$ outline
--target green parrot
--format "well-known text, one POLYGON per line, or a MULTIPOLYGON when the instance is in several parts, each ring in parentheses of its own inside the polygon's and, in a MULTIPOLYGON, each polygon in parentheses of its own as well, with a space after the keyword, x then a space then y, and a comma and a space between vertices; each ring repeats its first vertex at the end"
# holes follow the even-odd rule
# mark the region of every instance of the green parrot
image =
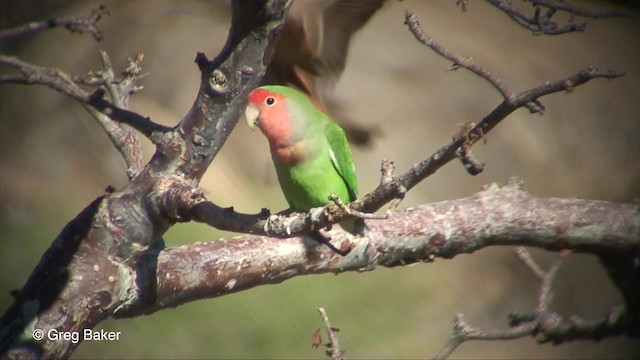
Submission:
MULTIPOLYGON (((358 188, 352 154, 343 129, 328 116, 317 108, 306 95, 290 87, 273 85, 259 87, 249 94, 245 117, 250 128, 259 127, 268 140, 273 160, 281 188, 290 207, 295 210, 306 211, 312 208, 324 206, 330 202, 329 197, 332 193, 339 197, 344 204, 356 200, 358 188)), ((366 226, 363 219, 341 221, 340 226, 351 234, 362 234, 366 226)))

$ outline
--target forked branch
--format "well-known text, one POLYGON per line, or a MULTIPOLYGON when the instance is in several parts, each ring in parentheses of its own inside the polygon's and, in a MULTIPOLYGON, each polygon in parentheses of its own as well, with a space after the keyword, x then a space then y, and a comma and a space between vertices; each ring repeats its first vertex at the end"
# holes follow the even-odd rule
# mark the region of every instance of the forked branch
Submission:
MULTIPOLYGON (((485 0, 490 4, 506 14, 517 24, 531 31, 536 35, 559 35, 568 33, 585 31, 587 25, 586 22, 578 23, 574 23, 574 17, 577 16, 594 19, 600 19, 616 17, 630 17, 634 15, 626 11, 614 10, 593 10, 577 5, 562 1, 554 0, 525 0, 524 3, 530 2, 533 9, 533 15, 515 5, 512 1, 498 0, 485 0), (563 25, 554 20, 554 16, 562 13, 566 13, 570 16, 568 21, 563 25)), ((462 7, 463 11, 467 9, 468 5, 468 0, 458 0, 457 4, 462 7)))
POLYGON ((575 340, 593 340, 598 341, 605 337, 609 337, 632 332, 624 306, 615 307, 607 314, 600 319, 595 321, 583 320, 576 316, 565 319, 561 315, 550 310, 553 299, 553 292, 552 287, 557 273, 564 259, 569 255, 568 251, 561 252, 559 258, 547 271, 543 271, 535 262, 528 251, 524 247, 519 247, 514 250, 516 255, 540 282, 536 309, 530 313, 513 313, 509 315, 509 321, 510 327, 506 329, 485 329, 476 327, 467 323, 462 314, 458 314, 454 321, 454 335, 443 349, 436 355, 434 359, 444 359, 451 355, 460 345, 467 341, 474 340, 508 340, 531 336, 535 337, 539 343, 551 342, 555 344, 575 340))

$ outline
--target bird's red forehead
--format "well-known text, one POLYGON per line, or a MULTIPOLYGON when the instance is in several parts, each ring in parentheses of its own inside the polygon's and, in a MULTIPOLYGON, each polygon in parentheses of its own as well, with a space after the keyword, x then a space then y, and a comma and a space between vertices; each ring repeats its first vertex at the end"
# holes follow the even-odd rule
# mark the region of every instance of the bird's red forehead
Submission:
POLYGON ((248 99, 249 103, 256 104, 256 105, 264 103, 265 99, 268 97, 272 97, 279 101, 283 100, 282 99, 282 95, 279 94, 265 89, 264 89, 259 88, 254 90, 249 94, 248 99))

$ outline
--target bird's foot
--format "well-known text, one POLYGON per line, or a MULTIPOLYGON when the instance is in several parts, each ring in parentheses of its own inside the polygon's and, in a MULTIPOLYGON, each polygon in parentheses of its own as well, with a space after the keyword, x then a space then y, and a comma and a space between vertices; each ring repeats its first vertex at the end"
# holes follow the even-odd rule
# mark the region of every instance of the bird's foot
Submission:
POLYGON ((326 246, 331 250, 337 254, 341 256, 346 256, 351 252, 352 248, 352 244, 343 243, 340 249, 334 246, 330 241, 330 237, 324 235, 318 231, 311 233, 312 238, 319 243, 326 246))

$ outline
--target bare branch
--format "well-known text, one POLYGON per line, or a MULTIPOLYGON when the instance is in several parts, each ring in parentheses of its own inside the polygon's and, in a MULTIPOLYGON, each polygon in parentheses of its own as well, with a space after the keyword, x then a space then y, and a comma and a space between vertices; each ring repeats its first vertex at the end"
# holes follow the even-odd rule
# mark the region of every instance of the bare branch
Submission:
POLYGON ((74 33, 90 33, 97 42, 103 40, 103 33, 99 30, 98 23, 102 17, 110 14, 105 5, 101 5, 97 8, 91 10, 91 15, 79 17, 73 16, 67 16, 43 21, 33 22, 17 27, 0 31, 0 40, 37 32, 57 27, 64 27, 74 33))
MULTIPOLYGON (((580 32, 586 29, 586 23, 573 23, 573 15, 595 19, 599 19, 615 17, 628 17, 633 16, 631 13, 613 10, 591 10, 567 3, 562 1, 552 0, 529 0, 532 4, 534 8, 534 14, 530 15, 513 5, 511 1, 497 0, 485 0, 491 5, 501 10, 519 25, 531 31, 536 35, 559 35, 571 32, 580 32), (552 21, 553 16, 560 12, 566 12, 572 15, 572 17, 568 24, 560 26, 556 21, 552 21)), ((463 10, 466 10, 466 1, 463 5, 463 10)))
MULTIPOLYGON (((488 246, 504 245, 533 246, 555 251, 563 249, 594 254, 631 252, 640 246, 640 218, 634 205, 575 199, 536 198, 520 190, 516 182, 502 188, 492 185, 471 197, 420 206, 391 213, 387 220, 368 222, 369 230, 362 236, 353 236, 336 228, 331 231, 331 240, 339 245, 345 242, 351 245, 351 252, 343 258, 308 236, 280 238, 247 235, 204 243, 165 249, 159 255, 157 265, 157 300, 141 311, 149 313, 198 299, 219 296, 261 285, 277 283, 299 275, 350 271, 373 270, 378 266, 393 267, 418 262, 433 261, 434 257, 449 258, 465 253, 471 253, 488 246)), ((241 223, 246 219, 233 218, 241 223)))
POLYGON ((563 1, 553 0, 524 0, 529 1, 535 6, 543 6, 553 10, 564 11, 579 16, 595 19, 599 19, 617 17, 631 17, 634 15, 626 11, 612 10, 592 10, 568 3, 563 1))
POLYGON ((423 30, 417 18, 408 8, 405 13, 405 23, 419 42, 429 47, 442 56, 452 61, 457 66, 461 66, 468 69, 478 75, 485 79, 499 91, 506 100, 512 97, 512 92, 503 84, 501 80, 471 59, 472 58, 464 58, 451 52, 435 41, 428 35, 423 30))
MULTIPOLYGON (((142 53, 131 59, 129 57, 127 67, 123 72, 123 79, 116 79, 111 62, 106 52, 100 50, 100 54, 104 69, 96 74, 90 73, 88 79, 74 79, 86 83, 90 83, 106 89, 113 104, 118 107, 124 109, 129 109, 129 102, 130 96, 142 88, 135 85, 138 80, 147 74, 141 74, 141 62, 143 57, 142 53)), ((128 125, 115 122, 104 114, 85 104, 85 107, 104 129, 115 147, 123 156, 127 165, 127 175, 130 180, 143 169, 143 165, 142 148, 137 135, 128 125)))
POLYGON ((528 251, 523 247, 519 247, 514 250, 514 253, 519 260, 522 261, 525 266, 537 277, 539 281, 543 280, 545 276, 545 272, 540 268, 531 255, 529 251, 528 251))
POLYGON ((168 132, 171 128, 154 123, 148 118, 143 117, 134 112, 129 111, 118 107, 103 98, 105 94, 103 90, 98 90, 91 94, 81 88, 74 82, 72 77, 61 70, 53 68, 41 67, 25 62, 13 56, 0 55, 0 63, 17 69, 22 74, 16 74, 0 77, 0 83, 37 84, 47 86, 89 106, 106 115, 113 120, 129 125, 157 143, 164 133, 168 132))
POLYGON ((454 335, 447 344, 434 358, 438 360, 445 359, 449 356, 464 342, 472 340, 510 340, 520 338, 528 335, 535 330, 535 324, 528 323, 523 325, 503 330, 493 329, 484 329, 473 326, 466 322, 464 315, 460 313, 455 316, 454 323, 454 335))
POLYGON ((483 329, 472 326, 465 321, 463 314, 458 314, 454 321, 454 335, 443 349, 436 355, 434 359, 444 359, 451 355, 456 348, 466 341, 475 340, 505 340, 531 336, 537 337, 538 342, 542 343, 551 341, 557 344, 562 342, 576 340, 600 340, 604 337, 615 336, 626 333, 632 337, 632 327, 628 321, 630 315, 626 313, 624 307, 617 307, 599 321, 586 321, 574 316, 565 321, 560 315, 549 310, 553 300, 552 286, 558 271, 563 261, 569 253, 565 251, 561 253, 558 260, 545 272, 540 269, 526 249, 520 247, 515 250, 516 255, 541 282, 535 311, 530 314, 511 313, 509 317, 511 328, 503 329, 483 329))
POLYGON ((329 338, 329 343, 325 346, 327 346, 327 354, 334 360, 345 360, 344 356, 345 352, 340 347, 338 338, 337 333, 339 330, 331 325, 329 318, 324 308, 320 307, 318 310, 320 314, 324 324, 327 334, 329 338))
POLYGON ((286 0, 233 1, 233 18, 229 38, 220 55, 210 62, 202 53, 196 58, 202 74, 200 90, 194 106, 175 129, 153 123, 149 119, 115 106, 103 98, 105 90, 90 94, 80 88, 70 76, 56 69, 42 68, 23 62, 14 57, 0 56, 0 64, 8 65, 20 71, 21 78, 3 77, 17 83, 47 85, 95 108, 113 119, 127 124, 147 135, 157 144, 157 151, 147 165, 123 188, 100 197, 64 229, 43 257, 0 321, 0 355, 18 358, 67 358, 80 343, 46 338, 35 342, 30 335, 33 328, 75 331, 90 329, 108 317, 139 313, 156 299, 156 269, 160 250, 164 248, 162 236, 176 220, 166 215, 176 212, 159 201, 163 200, 162 193, 175 182, 194 188, 238 119, 246 101, 246 95, 258 84, 271 56, 267 49, 272 49, 291 2, 286 0))

